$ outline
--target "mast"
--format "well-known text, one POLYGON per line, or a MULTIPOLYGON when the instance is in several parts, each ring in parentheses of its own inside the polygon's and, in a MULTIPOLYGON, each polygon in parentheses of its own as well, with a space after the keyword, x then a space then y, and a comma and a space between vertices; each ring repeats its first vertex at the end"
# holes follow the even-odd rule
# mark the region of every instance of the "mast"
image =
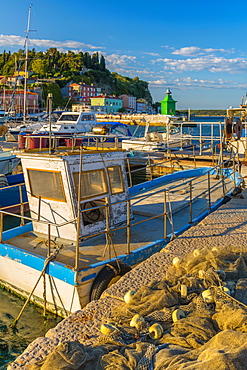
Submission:
POLYGON ((26 104, 27 98, 26 100, 27 90, 27 80, 28 54, 28 46, 30 27, 30 21, 32 5, 29 6, 28 16, 27 29, 25 32, 26 32, 25 47, 25 66, 24 91, 24 100, 23 113, 23 117, 24 123, 26 120, 26 115, 27 117, 26 110, 26 104))

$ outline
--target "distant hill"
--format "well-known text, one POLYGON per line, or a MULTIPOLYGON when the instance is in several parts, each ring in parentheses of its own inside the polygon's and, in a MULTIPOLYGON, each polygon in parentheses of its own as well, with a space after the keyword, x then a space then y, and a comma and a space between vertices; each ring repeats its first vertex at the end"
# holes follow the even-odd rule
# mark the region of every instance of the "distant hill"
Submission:
MULTIPOLYGON (((69 82, 92 84, 102 89, 102 93, 118 96, 122 94, 127 94, 147 100, 151 105, 152 97, 148 87, 148 83, 139 79, 139 77, 130 78, 122 76, 114 72, 112 74, 106 67, 104 56, 97 53, 89 54, 88 52, 84 53, 80 52, 76 53, 69 51, 65 53, 59 51, 55 48, 51 48, 43 52, 37 52, 33 49, 28 51, 28 70, 33 72, 32 77, 36 77, 41 80, 47 80, 42 83, 43 88, 45 83, 44 93, 42 98, 46 101, 47 94, 51 92, 56 94, 54 105, 65 105, 66 102, 59 93, 58 87, 62 88, 69 82), (53 83, 46 82, 49 79, 53 79, 53 83)), ((25 69, 25 53, 22 49, 17 52, 12 53, 4 51, 0 56, 0 75, 5 76, 13 76, 18 69, 20 71, 25 69)))
MULTIPOLYGON (((218 109, 210 110, 206 110, 203 109, 199 110, 190 110, 190 114, 192 115, 199 116, 225 116, 226 114, 226 110, 216 110, 218 109)), ((187 114, 188 112, 188 110, 181 110, 177 112, 183 114, 187 114)))

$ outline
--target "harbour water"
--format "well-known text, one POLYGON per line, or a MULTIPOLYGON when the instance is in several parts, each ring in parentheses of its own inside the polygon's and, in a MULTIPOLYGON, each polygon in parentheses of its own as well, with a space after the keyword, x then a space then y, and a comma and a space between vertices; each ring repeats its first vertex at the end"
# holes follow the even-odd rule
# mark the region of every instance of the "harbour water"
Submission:
MULTIPOLYGON (((31 304, 27 306, 22 316, 17 325, 17 329, 10 328, 10 324, 14 321, 21 309, 25 301, 2 288, 0 288, 0 366, 0 370, 6 369, 8 363, 15 359, 20 353, 22 353, 29 343, 39 336, 43 336, 50 328, 56 326, 61 319, 50 314, 45 318, 43 315, 43 310, 31 304)), ((224 122, 224 117, 193 117, 190 121, 203 122, 224 122)), ((194 136, 198 136, 200 133, 200 128, 198 127, 183 127, 183 133, 188 133, 194 136)), ((211 135, 211 126, 209 125, 203 125, 202 135, 211 135)), ((219 125, 215 124, 214 133, 215 137, 219 135, 219 125)))
POLYGON ((0 366, 0 370, 7 369, 7 364, 15 359, 20 354, 24 351, 28 344, 38 337, 43 336, 51 328, 57 325, 57 324, 62 319, 50 314, 45 318, 43 315, 43 310, 32 304, 28 304, 15 329, 10 327, 10 326, 16 318, 20 311, 25 301, 4 289, 0 287, 0 366))

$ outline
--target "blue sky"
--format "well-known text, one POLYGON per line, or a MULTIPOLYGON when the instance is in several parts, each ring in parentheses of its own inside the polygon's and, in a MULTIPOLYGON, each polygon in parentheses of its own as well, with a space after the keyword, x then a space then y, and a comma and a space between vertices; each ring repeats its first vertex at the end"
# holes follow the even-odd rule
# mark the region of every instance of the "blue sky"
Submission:
MULTIPOLYGON (((172 96, 177 102, 177 109, 225 109, 231 106, 238 107, 247 92, 247 64, 246 23, 244 19, 247 8, 247 2, 210 0, 203 2, 191 0, 183 1, 179 0, 171 1, 158 0, 150 1, 132 0, 118 1, 114 0, 92 1, 70 0, 32 0, 31 29, 36 31, 30 33, 30 48, 34 47, 36 51, 43 50, 54 47, 63 52, 68 50, 90 52, 98 51, 104 55, 108 70, 133 78, 137 76, 148 83, 154 102, 162 100, 168 87, 172 92, 172 96)), ((0 52, 4 50, 13 52, 24 47, 25 31, 27 27, 28 9, 31 3, 25 0, 5 0, 1 5, 0 40, 0 52)))

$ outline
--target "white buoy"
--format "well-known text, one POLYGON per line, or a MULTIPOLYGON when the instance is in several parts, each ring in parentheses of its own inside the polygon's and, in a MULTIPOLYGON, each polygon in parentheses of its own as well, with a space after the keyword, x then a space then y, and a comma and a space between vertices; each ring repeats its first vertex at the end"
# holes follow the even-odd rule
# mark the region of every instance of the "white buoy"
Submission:
POLYGON ((129 304, 131 300, 131 297, 137 292, 130 290, 124 295, 124 300, 126 304, 129 304))
POLYGON ((195 249, 193 252, 193 256, 196 257, 198 257, 200 254, 200 250, 199 249, 195 249))
POLYGON ((180 258, 178 257, 174 257, 173 260, 173 262, 172 262, 174 266, 174 267, 178 267, 180 263, 180 258))
POLYGON ((103 334, 108 335, 115 330, 117 329, 113 326, 109 324, 102 324, 100 330, 103 334))
POLYGON ((184 311, 183 311, 180 309, 175 309, 177 310, 173 311, 172 315, 172 319, 174 323, 179 320, 186 317, 184 311))
POLYGON ((181 296, 182 298, 186 298, 187 296, 187 286, 185 284, 181 284, 180 291, 181 292, 181 296))
POLYGON ((132 318, 130 322, 130 326, 133 327, 134 327, 139 330, 142 326, 145 320, 144 319, 141 315, 137 314, 135 314, 132 318))
POLYGON ((149 329, 149 333, 151 338, 156 339, 160 339, 162 337, 163 333, 163 327, 158 323, 156 323, 152 325, 149 329))
POLYGON ((213 303, 214 301, 214 295, 210 289, 206 289, 208 290, 204 290, 202 293, 202 297, 204 301, 204 302, 209 303, 213 303))

